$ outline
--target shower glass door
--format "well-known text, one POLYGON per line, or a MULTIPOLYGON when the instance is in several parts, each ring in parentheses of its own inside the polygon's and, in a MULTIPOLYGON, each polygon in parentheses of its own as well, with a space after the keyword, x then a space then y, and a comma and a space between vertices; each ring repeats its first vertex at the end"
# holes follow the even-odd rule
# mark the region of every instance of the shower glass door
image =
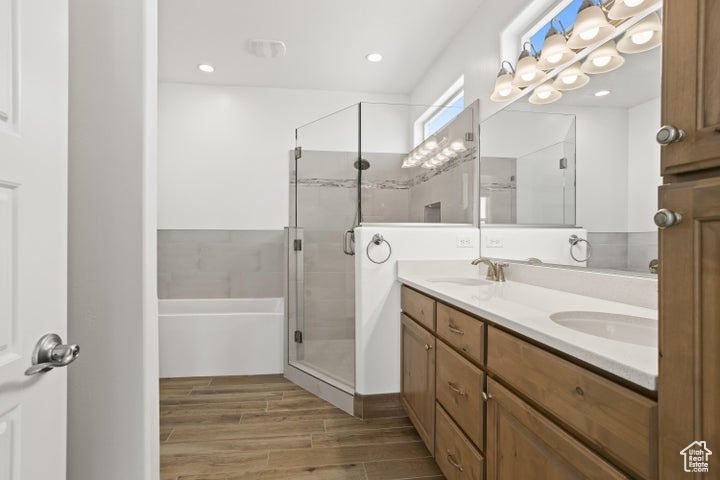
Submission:
POLYGON ((351 231, 358 221, 359 176, 361 171, 354 166, 359 158, 359 105, 355 105, 296 129, 296 150, 291 161, 290 202, 290 237, 289 248, 290 270, 289 297, 288 360, 291 365, 348 393, 354 393, 355 377, 355 266, 351 231))

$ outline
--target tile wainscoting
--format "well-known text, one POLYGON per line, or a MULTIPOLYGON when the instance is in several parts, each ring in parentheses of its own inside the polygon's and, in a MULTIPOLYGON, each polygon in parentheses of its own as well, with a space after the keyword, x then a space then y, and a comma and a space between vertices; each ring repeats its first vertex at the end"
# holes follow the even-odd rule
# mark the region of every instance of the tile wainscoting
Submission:
POLYGON ((203 298, 262 298, 283 296, 284 230, 158 230, 158 291, 160 299, 203 298))

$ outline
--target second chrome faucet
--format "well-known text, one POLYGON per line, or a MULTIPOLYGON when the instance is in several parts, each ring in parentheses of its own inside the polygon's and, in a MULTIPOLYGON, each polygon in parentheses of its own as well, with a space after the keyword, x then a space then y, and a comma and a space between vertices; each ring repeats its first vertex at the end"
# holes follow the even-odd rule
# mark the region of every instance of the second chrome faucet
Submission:
POLYGON ((508 267, 510 265, 507 263, 494 262, 490 259, 483 257, 481 257, 476 259, 471 262, 474 265, 478 265, 481 263, 487 265, 487 272, 486 279, 492 281, 501 282, 505 282, 504 268, 508 267))

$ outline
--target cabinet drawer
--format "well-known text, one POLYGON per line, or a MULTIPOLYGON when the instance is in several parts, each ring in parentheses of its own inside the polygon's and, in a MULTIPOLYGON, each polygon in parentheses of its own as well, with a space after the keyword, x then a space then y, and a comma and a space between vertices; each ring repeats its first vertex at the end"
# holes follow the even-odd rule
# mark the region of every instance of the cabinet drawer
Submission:
POLYGON ((484 402, 482 396, 484 384, 484 373, 441 341, 436 341, 436 394, 437 400, 477 447, 483 449, 483 425, 484 402))
POLYGON ((461 351, 480 364, 484 364, 484 345, 485 335, 484 330, 485 326, 483 322, 474 317, 470 316, 444 304, 438 303, 436 309, 437 334, 449 344, 461 351))
POLYGON ((546 480, 619 480, 628 478, 540 413, 489 377, 488 382, 488 393, 491 397, 488 402, 487 411, 487 446, 486 459, 488 480, 516 480, 523 479, 546 480))
POLYGON ((483 458, 440 405, 436 405, 436 432, 435 459, 442 472, 448 480, 483 480, 483 458))
POLYGON ((497 375, 593 444, 596 449, 632 471, 636 475, 642 478, 656 478, 656 473, 654 453, 657 416, 657 403, 596 374, 495 328, 488 327, 488 370, 497 375))
POLYGON ((435 301, 428 297, 403 285, 401 292, 401 305, 402 311, 427 328, 431 330, 435 330, 435 301))

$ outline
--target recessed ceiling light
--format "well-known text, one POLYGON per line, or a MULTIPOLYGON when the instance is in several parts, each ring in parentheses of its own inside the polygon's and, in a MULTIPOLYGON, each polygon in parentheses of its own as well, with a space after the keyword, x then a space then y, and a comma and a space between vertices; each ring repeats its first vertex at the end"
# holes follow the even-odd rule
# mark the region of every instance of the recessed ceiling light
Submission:
POLYGON ((601 97, 609 95, 611 92, 608 90, 601 90, 594 93, 596 94, 593 94, 597 97, 601 97))
POLYGON ((201 71, 205 73, 210 73, 214 72, 214 68, 212 65, 208 64, 199 64, 197 68, 201 71))
POLYGON ((366 59, 371 62, 375 63, 380 62, 383 58, 383 56, 379 53, 371 53, 367 55, 366 54, 366 59))

